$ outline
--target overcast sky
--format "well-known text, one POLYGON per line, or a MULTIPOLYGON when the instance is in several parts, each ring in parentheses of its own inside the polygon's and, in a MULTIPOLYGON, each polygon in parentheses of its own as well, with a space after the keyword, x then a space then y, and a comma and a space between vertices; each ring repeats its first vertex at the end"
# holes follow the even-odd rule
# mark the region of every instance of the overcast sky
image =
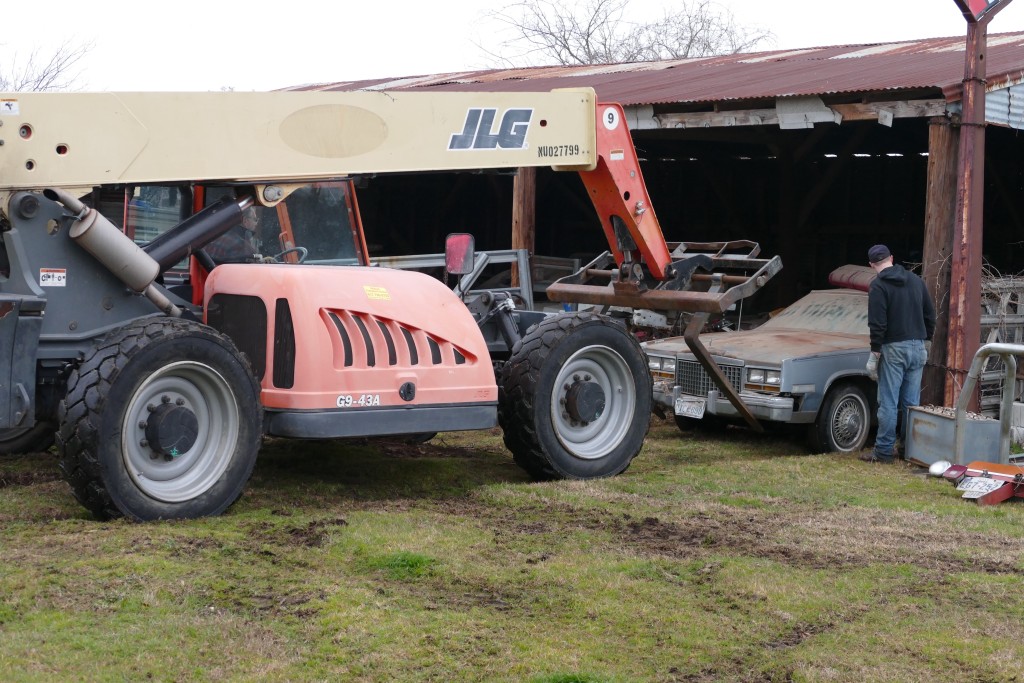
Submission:
MULTIPOLYGON (((0 49, 4 69, 15 54, 21 60, 35 48, 45 55, 64 41, 94 44, 82 63, 78 83, 83 90, 268 90, 297 84, 430 74, 496 66, 480 45, 496 50, 501 41, 500 27, 486 18, 488 12, 507 6, 509 0, 444 0, 429 3, 398 0, 367 2, 312 0, 225 2, 218 0, 177 0, 173 3, 115 0, 99 2, 39 0, 22 6, 16 21, 7 23, 0 49)), ((810 3, 791 0, 716 0, 731 11, 739 23, 773 31, 777 49, 966 35, 966 22, 953 0, 895 0, 868 2, 853 0, 818 0, 810 3)), ((989 33, 1024 31, 1024 0, 1009 1, 990 22, 989 33)), ((663 0, 631 0, 631 17, 640 22, 660 18, 663 7, 674 5, 663 0)))

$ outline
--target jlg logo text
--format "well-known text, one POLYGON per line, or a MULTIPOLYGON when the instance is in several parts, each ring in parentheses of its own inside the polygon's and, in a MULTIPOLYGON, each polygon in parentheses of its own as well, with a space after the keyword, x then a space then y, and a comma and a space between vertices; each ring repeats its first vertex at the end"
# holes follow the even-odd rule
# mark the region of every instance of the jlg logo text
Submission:
POLYGON ((526 149, 526 138, 533 109, 508 109, 501 117, 497 132, 493 130, 498 110, 491 108, 470 108, 467 113, 463 131, 452 135, 448 146, 448 150, 521 149, 526 149))

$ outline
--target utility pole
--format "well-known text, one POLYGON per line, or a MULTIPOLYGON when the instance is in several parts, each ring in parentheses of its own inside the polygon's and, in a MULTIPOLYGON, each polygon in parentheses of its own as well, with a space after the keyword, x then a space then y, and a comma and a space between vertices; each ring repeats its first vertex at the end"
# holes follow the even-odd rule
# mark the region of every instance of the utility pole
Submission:
MULTIPOLYGON (((1010 0, 954 0, 967 21, 967 35, 958 164, 958 187, 953 235, 949 311, 949 333, 947 341, 947 364, 951 371, 945 382, 944 405, 954 406, 980 343, 981 286, 983 227, 986 68, 987 24, 999 10, 1009 4, 1010 0)), ((978 399, 976 394, 969 403, 969 409, 977 411, 978 399)))

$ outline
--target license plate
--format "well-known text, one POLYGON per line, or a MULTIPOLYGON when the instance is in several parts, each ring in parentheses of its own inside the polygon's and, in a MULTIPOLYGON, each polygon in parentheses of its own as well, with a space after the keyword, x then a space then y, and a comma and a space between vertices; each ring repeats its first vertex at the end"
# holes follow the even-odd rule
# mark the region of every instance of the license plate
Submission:
POLYGON ((1008 482, 1000 480, 986 477, 967 477, 957 485, 957 489, 964 492, 962 498, 978 498, 999 488, 1008 482))
POLYGON ((680 397, 675 400, 674 411, 676 415, 684 416, 699 419, 703 417, 705 411, 706 399, 694 397, 680 397))

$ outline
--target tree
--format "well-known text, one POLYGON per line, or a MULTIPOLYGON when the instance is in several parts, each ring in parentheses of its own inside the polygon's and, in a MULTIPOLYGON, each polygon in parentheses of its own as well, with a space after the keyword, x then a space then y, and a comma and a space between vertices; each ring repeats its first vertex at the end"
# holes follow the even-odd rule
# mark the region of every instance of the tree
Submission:
POLYGON ((508 65, 555 62, 561 65, 576 65, 649 61, 738 53, 774 41, 774 35, 767 30, 739 25, 729 11, 710 0, 682 0, 675 11, 665 10, 660 21, 642 23, 626 19, 629 0, 585 0, 581 4, 569 0, 521 0, 489 15, 510 29, 513 37, 501 44, 502 54, 490 53, 508 65))
POLYGON ((15 92, 43 92, 68 90, 72 88, 80 75, 74 68, 79 62, 92 48, 92 43, 73 44, 65 41, 60 47, 47 57, 37 49, 33 49, 25 61, 19 61, 17 54, 12 55, 9 68, 0 70, 0 91, 15 92))

